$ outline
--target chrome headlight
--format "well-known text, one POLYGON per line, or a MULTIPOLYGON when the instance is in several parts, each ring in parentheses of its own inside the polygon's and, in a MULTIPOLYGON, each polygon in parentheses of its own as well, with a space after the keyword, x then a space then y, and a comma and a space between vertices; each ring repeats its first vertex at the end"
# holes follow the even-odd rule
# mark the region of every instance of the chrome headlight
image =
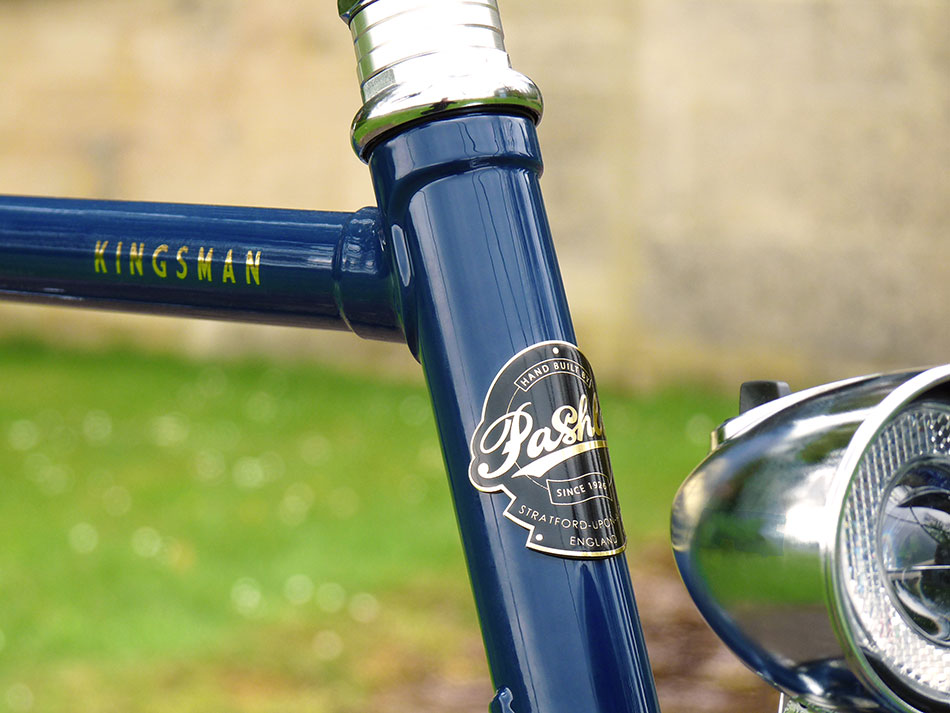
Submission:
POLYGON ((745 662, 790 696, 808 705, 845 710, 880 710, 910 713, 950 711, 950 371, 950 367, 849 380, 786 396, 757 407, 723 425, 715 435, 713 451, 683 485, 673 507, 674 551, 683 579, 708 622, 745 662))

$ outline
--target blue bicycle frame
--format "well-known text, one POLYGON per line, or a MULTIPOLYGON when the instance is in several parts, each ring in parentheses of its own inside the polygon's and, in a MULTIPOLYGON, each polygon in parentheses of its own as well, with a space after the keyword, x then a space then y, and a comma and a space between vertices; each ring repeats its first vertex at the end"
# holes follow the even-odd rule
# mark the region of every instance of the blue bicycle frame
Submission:
MULTIPOLYGON (((623 549, 622 529, 610 495, 610 474, 589 366, 578 351, 539 186, 542 165, 535 127, 541 103, 506 80, 485 90, 456 82, 426 92, 400 91, 411 85, 399 72, 419 59, 419 52, 379 59, 389 45, 370 36, 426 11, 430 27, 453 7, 463 14, 476 4, 454 0, 408 3, 398 0, 339 3, 356 39, 366 103, 354 127, 354 139, 372 174, 379 208, 343 213, 15 197, 0 197, 0 293, 4 298, 122 310, 350 330, 370 339, 404 340, 423 368, 435 415, 496 694, 491 710, 501 713, 654 712, 658 707, 623 549), (547 398, 556 407, 550 426, 528 432, 528 401, 517 408, 504 390, 531 395, 531 409, 547 398), (517 509, 522 481, 544 492, 544 507, 566 516, 549 521, 543 509, 517 509), (539 462, 556 471, 590 455, 600 463, 541 485, 539 462), (493 486, 508 460, 521 467, 506 487, 493 486), (576 386, 575 401, 557 402, 576 386)), ((477 40, 472 50, 500 51, 477 40)), ((476 5, 495 13, 493 1, 476 5)))

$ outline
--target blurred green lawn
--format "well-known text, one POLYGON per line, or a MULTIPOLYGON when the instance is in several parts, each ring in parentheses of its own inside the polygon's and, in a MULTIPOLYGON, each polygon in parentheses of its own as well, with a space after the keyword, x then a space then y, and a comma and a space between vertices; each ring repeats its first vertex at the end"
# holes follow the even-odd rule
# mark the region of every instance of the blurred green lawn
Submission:
MULTIPOLYGON (((486 675, 430 407, 421 385, 381 381, 313 365, 199 362, 122 350, 91 354, 10 341, 0 344, 0 597, 0 711, 365 711, 380 705, 380 691, 424 683, 432 673, 466 682, 486 675)), ((646 395, 626 395, 602 387, 602 400, 632 559, 640 545, 666 536, 669 503, 680 481, 703 456, 710 427, 733 412, 733 398, 684 386, 646 395)))

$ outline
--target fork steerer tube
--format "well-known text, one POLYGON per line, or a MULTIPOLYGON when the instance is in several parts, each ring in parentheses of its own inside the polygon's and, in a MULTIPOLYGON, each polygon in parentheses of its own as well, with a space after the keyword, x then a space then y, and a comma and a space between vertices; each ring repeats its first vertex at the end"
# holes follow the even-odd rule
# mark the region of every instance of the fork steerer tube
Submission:
POLYGON ((568 558, 526 548, 527 530, 510 520, 508 495, 478 491, 469 477, 472 437, 481 417, 484 400, 497 374, 511 357, 527 347, 552 340, 574 343, 575 339, 538 184, 542 166, 533 122, 529 118, 493 113, 473 113, 444 118, 406 130, 375 145, 369 158, 384 225, 391 245, 400 306, 409 344, 423 365, 430 390, 493 678, 499 690, 492 710, 520 713, 637 713, 658 710, 627 567, 623 554, 588 559, 568 558))
POLYGON ((403 339, 394 311, 389 260, 380 239, 377 210, 368 208, 352 213, 173 204, 0 196, 0 294, 2 298, 139 312, 325 328, 351 329, 362 336, 399 341, 403 339))

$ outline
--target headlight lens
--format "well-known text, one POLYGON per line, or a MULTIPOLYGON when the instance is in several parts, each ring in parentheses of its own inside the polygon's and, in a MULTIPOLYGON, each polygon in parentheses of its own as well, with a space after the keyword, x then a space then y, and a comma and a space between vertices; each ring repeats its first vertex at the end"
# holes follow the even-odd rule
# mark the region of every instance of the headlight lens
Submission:
POLYGON ((850 618, 860 624, 851 631, 856 643, 904 685, 934 701, 950 702, 950 407, 936 402, 912 403, 890 421, 868 447, 851 482, 838 535, 838 576, 849 604, 850 618))
POLYGON ((950 463, 944 460, 925 457, 911 462, 895 479, 886 498, 881 526, 882 562, 894 601, 905 617, 922 634, 937 644, 950 645, 950 463))

